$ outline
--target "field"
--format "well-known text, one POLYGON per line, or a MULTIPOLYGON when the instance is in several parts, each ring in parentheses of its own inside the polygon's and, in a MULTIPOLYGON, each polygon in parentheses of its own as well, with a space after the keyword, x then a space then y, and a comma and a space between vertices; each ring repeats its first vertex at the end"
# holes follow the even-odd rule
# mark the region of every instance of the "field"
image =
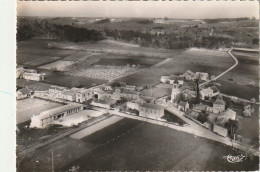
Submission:
POLYGON ((69 73, 70 75, 83 77, 87 77, 104 80, 111 80, 122 77, 123 76, 132 74, 140 70, 140 68, 135 68, 127 66, 107 66, 99 65, 95 65, 90 67, 84 68, 82 68, 72 72, 67 72, 67 74, 69 73))
POLYGON ((30 120, 33 115, 36 115, 43 111, 47 110, 61 106, 61 104, 53 102, 51 102, 39 99, 33 98, 26 98, 28 99, 18 100, 17 103, 17 108, 16 106, 17 112, 16 116, 17 118, 17 124, 25 122, 29 120, 30 120))
POLYGON ((71 65, 75 62, 71 61, 67 61, 59 60, 60 61, 56 61, 52 63, 41 66, 39 68, 51 70, 64 71, 66 71, 66 67, 71 65))
POLYGON ((84 87, 88 88, 101 84, 105 83, 106 81, 104 80, 93 78, 88 77, 84 77, 68 75, 58 72, 53 72, 45 70, 38 70, 46 73, 46 78, 43 82, 47 84, 51 84, 68 87, 84 87))
POLYGON ((152 57, 139 56, 135 56, 117 55, 107 54, 105 57, 100 59, 95 65, 105 65, 120 66, 124 66, 128 64, 132 66, 133 65, 137 65, 141 67, 149 67, 158 63, 164 59, 152 57))
POLYGON ((74 165, 80 165, 80 171, 113 170, 157 170, 172 170, 193 171, 218 170, 222 171, 227 170, 251 170, 253 171, 258 169, 258 158, 255 157, 253 160, 248 159, 240 163, 229 163, 222 157, 229 154, 236 155, 241 153, 237 151, 218 143, 195 137, 189 134, 173 130, 166 127, 156 125, 129 119, 124 119, 80 140, 75 140, 68 137, 45 147, 37 150, 32 154, 18 163, 18 171, 51 171, 51 149, 53 152, 55 171, 66 171, 74 165))
POLYGON ((215 82, 221 85, 219 88, 223 93, 232 95, 243 98, 248 99, 254 98, 258 100, 259 98, 259 58, 258 54, 250 53, 245 53, 239 52, 233 51, 235 52, 232 52, 239 62, 237 66, 232 70, 215 82))
POLYGON ((51 40, 29 40, 31 41, 26 41, 18 42, 17 45, 17 64, 31 67, 36 66, 36 67, 42 65, 50 63, 63 58, 67 56, 71 55, 75 53, 75 51, 69 50, 64 50, 52 49, 48 48, 48 43, 54 42, 51 40))
POLYGON ((36 91, 44 91, 49 90, 50 87, 51 89, 51 84, 48 84, 36 81, 25 80, 21 79, 17 79, 16 83, 17 85, 17 87, 28 87, 28 88, 33 90, 36 91))
MULTIPOLYGON (((127 76, 120 79, 118 80, 126 82, 130 84, 143 85, 148 85, 159 82, 162 75, 171 75, 173 74, 178 75, 190 70, 194 72, 206 72, 210 74, 211 75, 217 75, 228 68, 229 67, 233 65, 233 60, 231 57, 227 56, 222 57, 217 55, 205 55, 191 54, 191 51, 188 50, 187 52, 184 52, 175 56, 171 56, 171 59, 167 60, 167 62, 160 65, 156 65, 155 67, 143 70, 132 75, 127 76)), ((219 53, 222 54, 222 52, 219 53)))

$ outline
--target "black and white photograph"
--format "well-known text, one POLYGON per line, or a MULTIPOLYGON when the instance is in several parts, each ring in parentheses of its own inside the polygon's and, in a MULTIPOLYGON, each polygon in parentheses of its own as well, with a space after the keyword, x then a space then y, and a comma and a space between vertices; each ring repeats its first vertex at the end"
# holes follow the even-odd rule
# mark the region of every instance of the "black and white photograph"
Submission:
POLYGON ((259 171, 259 8, 259 1, 46 1, 16 1, 16 79, 16 88, 15 92, 16 110, 15 132, 16 136, 16 172, 76 172, 99 171, 259 171))

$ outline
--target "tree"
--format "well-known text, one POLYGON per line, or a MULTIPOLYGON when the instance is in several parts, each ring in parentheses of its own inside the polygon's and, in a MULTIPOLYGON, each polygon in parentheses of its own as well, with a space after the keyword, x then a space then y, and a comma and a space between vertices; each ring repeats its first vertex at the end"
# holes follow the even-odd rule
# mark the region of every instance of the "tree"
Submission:
POLYGON ((225 123, 225 126, 230 134, 231 138, 234 138, 234 136, 236 133, 239 127, 239 122, 237 120, 233 120, 229 119, 229 121, 225 123))

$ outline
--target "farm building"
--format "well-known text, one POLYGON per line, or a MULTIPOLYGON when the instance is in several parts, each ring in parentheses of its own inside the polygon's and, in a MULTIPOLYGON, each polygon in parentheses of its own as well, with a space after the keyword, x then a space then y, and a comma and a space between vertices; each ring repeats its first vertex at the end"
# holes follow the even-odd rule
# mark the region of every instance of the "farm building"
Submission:
POLYGON ((64 87, 52 86, 53 87, 49 89, 49 95, 53 98, 63 99, 65 100, 72 101, 76 101, 76 93, 69 89, 64 87))
POLYGON ((19 90, 16 92, 16 99, 18 100, 26 98, 30 96, 32 91, 26 88, 23 88, 19 90))
POLYGON ((126 87, 125 88, 129 90, 134 91, 136 90, 136 86, 132 85, 126 85, 126 87))
POLYGON ((202 104, 198 104, 193 107, 193 111, 199 112, 206 111, 209 106, 202 104))
POLYGON ((208 73, 200 72, 196 72, 195 76, 193 77, 198 78, 201 80, 205 81, 209 80, 209 74, 208 73))
POLYGON ((38 115, 36 115, 32 116, 31 121, 30 127, 42 128, 48 125, 51 125, 53 122, 54 121, 66 116, 68 116, 75 113, 79 112, 83 110, 83 105, 79 104, 78 104, 72 103, 74 104, 70 104, 59 107, 42 112, 38 115))
POLYGON ((194 79, 195 75, 195 73, 189 70, 188 70, 182 75, 186 80, 190 80, 194 79))
POLYGON ((224 112, 223 111, 223 116, 228 119, 235 120, 236 118, 236 112, 229 108, 224 112))
POLYGON ((213 104, 213 110, 212 108, 214 114, 215 113, 220 113, 224 111, 225 110, 225 106, 226 104, 224 100, 218 98, 213 104))
POLYGON ((160 82, 161 81, 163 83, 170 83, 170 76, 161 76, 160 82))
POLYGON ((217 125, 213 125, 213 132, 214 132, 224 137, 227 137, 228 133, 227 129, 223 127, 217 125))
POLYGON ((178 105, 178 109, 185 112, 189 110, 189 103, 187 102, 180 101, 180 103, 178 105))
POLYGON ((37 73, 32 73, 24 72, 22 76, 24 79, 29 80, 40 81, 44 80, 44 78, 43 74, 37 73))
POLYGON ((115 98, 120 97, 120 98, 124 98, 128 100, 138 99, 139 97, 139 95, 140 93, 136 91, 133 91, 122 88, 120 88, 122 89, 119 88, 115 89, 115 90, 113 94, 115 98))
POLYGON ((183 85, 184 83, 184 77, 171 75, 170 78, 170 84, 178 83, 179 85, 183 85))
POLYGON ((126 105, 128 109, 132 109, 139 110, 139 104, 134 102, 127 102, 126 105))
POLYGON ((76 102, 84 103, 89 100, 93 98, 94 93, 93 90, 82 88, 73 88, 71 89, 74 93, 75 91, 76 98, 76 102))
POLYGON ((139 116, 141 116, 154 119, 160 119, 164 114, 164 108, 158 105, 153 104, 143 103, 144 104, 140 104, 139 109, 139 116))
POLYGON ((202 100, 206 100, 204 99, 209 98, 213 95, 213 90, 210 88, 205 88, 207 89, 202 89, 200 92, 200 96, 202 100))
POLYGON ((171 75, 169 76, 161 76, 160 82, 161 81, 163 83, 171 84, 176 83, 180 83, 178 84, 183 85, 184 81, 184 77, 180 76, 171 75))

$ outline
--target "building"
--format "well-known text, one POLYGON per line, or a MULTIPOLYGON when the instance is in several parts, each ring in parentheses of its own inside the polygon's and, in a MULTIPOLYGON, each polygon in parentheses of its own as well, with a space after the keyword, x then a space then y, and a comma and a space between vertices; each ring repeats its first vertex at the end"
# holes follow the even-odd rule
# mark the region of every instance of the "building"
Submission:
POLYGON ((190 80, 194 79, 195 75, 195 73, 189 70, 188 70, 182 75, 186 80, 190 80))
POLYGON ((83 103, 87 102, 87 101, 92 99, 94 95, 94 91, 90 89, 80 88, 72 88, 71 91, 75 92, 76 98, 75 97, 76 102, 83 103))
POLYGON ((114 92, 113 93, 113 98, 115 99, 119 99, 124 98, 128 100, 138 99, 139 97, 139 95, 140 93, 136 91, 132 91, 124 88, 116 88, 114 92))
POLYGON ((213 94, 213 90, 210 88, 205 88, 207 89, 202 89, 200 92, 200 96, 202 100, 209 99, 213 94))
POLYGON ((209 74, 208 73, 200 72, 196 72, 195 76, 193 77, 196 78, 197 78, 204 81, 208 81, 209 79, 209 74))
POLYGON ((189 109, 189 103, 187 102, 180 101, 179 105, 178 103, 178 108, 180 111, 187 112, 189 109))
POLYGON ((178 83, 179 85, 183 85, 184 83, 184 77, 171 75, 170 78, 170 84, 178 83))
POLYGON ((100 99, 97 99, 93 100, 90 104, 90 105, 99 107, 103 108, 108 109, 112 108, 112 104, 113 106, 116 102, 116 100, 110 99, 103 99, 105 100, 100 99))
POLYGON ((148 118, 157 119, 157 120, 161 118, 164 114, 164 108, 158 105, 154 104, 142 103, 144 104, 140 104, 139 109, 139 116, 142 116, 148 118))
POLYGON ((226 104, 224 100, 217 98, 217 99, 213 104, 213 113, 220 113, 224 111, 225 110, 225 106, 226 104))
POLYGON ((83 105, 74 103, 73 104, 69 104, 59 107, 42 112, 38 115, 36 115, 32 116, 31 121, 30 127, 42 128, 46 126, 51 125, 53 122, 54 121, 59 119, 81 111, 83 110, 83 105))
POLYGON ((173 86, 171 96, 171 103, 175 103, 179 101, 179 98, 181 91, 179 87, 179 85, 178 81, 175 81, 175 83, 173 83, 173 86))
POLYGON ((215 124, 213 126, 213 132, 214 132, 224 137, 227 137, 228 133, 228 130, 226 128, 219 126, 215 124))
POLYGON ((44 80, 44 78, 43 74, 37 73, 32 73, 24 72, 22 76, 23 76, 24 79, 29 80, 40 81, 44 80))
POLYGON ((206 111, 209 106, 202 104, 198 104, 193 107, 193 111, 199 112, 206 111))
POLYGON ((139 111, 139 104, 134 102, 127 102, 126 105, 127 108, 130 109, 134 109, 139 111))
POLYGON ((161 76, 160 82, 161 81, 162 83, 166 83, 169 84, 170 82, 170 76, 161 76))
POLYGON ((16 92, 16 99, 18 100, 26 98, 30 96, 32 91, 26 88, 23 88, 19 90, 16 92))
POLYGON ((49 89, 49 96, 54 99, 61 99, 71 101, 76 101, 76 93, 73 91, 65 87, 53 86, 51 86, 53 87, 49 89))
POLYGON ((126 85, 125 89, 126 88, 128 90, 135 91, 136 90, 136 86, 132 85, 126 85))
POLYGON ((229 108, 224 112, 223 111, 223 116, 228 119, 235 120, 236 120, 236 112, 229 108))

